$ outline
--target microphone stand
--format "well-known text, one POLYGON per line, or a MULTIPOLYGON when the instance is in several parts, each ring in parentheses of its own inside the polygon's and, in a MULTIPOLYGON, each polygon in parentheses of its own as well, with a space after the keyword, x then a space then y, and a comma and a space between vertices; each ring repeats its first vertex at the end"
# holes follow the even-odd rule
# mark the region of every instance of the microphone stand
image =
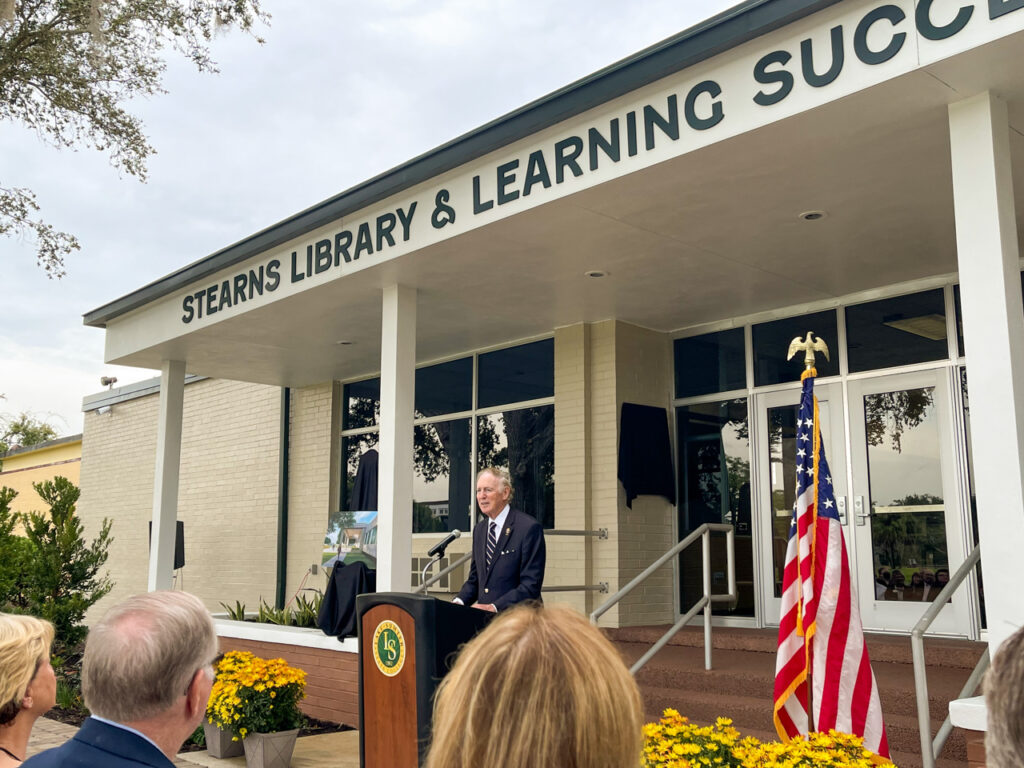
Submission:
POLYGON ((430 560, 428 562, 424 567, 421 574, 421 585, 426 593, 427 589, 425 585, 426 583, 426 575, 429 569, 443 558, 444 554, 444 549, 442 549, 430 560))

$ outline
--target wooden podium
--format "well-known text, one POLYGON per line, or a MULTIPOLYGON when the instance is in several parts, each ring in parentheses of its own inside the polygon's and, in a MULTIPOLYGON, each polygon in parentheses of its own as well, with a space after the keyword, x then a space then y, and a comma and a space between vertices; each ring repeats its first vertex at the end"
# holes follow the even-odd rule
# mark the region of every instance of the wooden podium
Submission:
POLYGON ((449 670, 456 651, 490 621, 494 614, 425 596, 405 593, 371 593, 356 598, 359 650, 359 718, 360 764, 362 768, 417 768, 422 762, 429 741, 434 693, 439 682, 449 670))

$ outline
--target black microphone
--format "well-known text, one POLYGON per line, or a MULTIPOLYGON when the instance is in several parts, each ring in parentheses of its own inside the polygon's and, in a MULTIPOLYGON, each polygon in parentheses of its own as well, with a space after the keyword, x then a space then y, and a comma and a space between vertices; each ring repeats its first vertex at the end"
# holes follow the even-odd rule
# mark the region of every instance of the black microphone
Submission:
POLYGON ((458 529, 454 529, 447 537, 430 549, 427 553, 429 557, 433 557, 436 555, 442 556, 447 546, 462 535, 462 532, 458 529))

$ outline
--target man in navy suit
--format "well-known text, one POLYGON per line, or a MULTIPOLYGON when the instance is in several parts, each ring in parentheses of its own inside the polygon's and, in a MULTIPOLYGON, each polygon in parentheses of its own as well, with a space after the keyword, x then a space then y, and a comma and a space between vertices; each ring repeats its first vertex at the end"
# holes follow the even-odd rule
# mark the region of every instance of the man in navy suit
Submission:
POLYGON ((477 524, 474 530, 472 559, 469 576, 454 602, 493 612, 498 612, 525 600, 540 600, 544 575, 546 553, 542 526, 536 519, 510 507, 512 491, 509 475, 504 470, 491 467, 483 470, 478 474, 476 494, 477 504, 487 520, 477 524))
POLYGON ((74 737, 62 746, 37 754, 24 763, 25 768, 172 768, 174 756, 204 717, 214 675, 212 664, 219 650, 211 616, 198 598, 185 592, 163 591, 134 596, 111 609, 88 635, 82 669, 82 687, 85 701, 92 713, 74 737))

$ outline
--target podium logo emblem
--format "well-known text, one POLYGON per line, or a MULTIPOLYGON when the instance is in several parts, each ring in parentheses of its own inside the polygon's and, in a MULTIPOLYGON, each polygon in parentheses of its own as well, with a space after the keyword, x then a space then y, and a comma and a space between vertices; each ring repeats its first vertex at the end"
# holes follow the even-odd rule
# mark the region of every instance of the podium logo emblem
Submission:
POLYGON ((404 637, 400 627, 394 622, 387 619, 378 624, 374 633, 372 645, 374 660, 380 672, 389 677, 397 675, 403 667, 406 656, 406 649, 404 637))

